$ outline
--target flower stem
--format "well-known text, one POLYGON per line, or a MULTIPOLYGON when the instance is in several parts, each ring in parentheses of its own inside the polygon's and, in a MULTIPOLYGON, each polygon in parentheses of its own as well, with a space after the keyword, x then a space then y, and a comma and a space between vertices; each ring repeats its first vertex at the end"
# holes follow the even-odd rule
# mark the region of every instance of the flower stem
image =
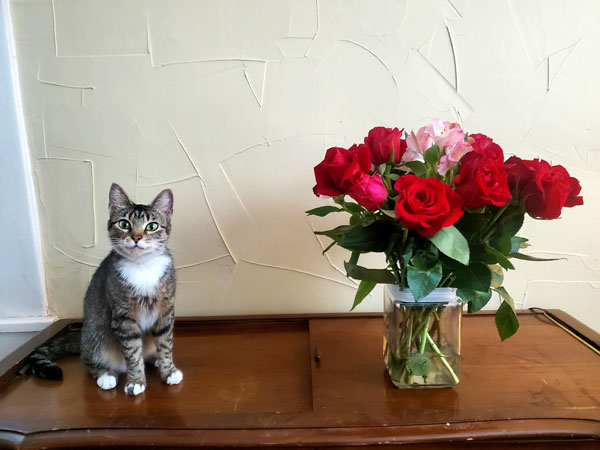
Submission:
POLYGON ((441 352, 437 345, 429 335, 430 334, 426 334, 427 341, 429 342, 435 353, 439 356, 440 360, 445 367, 446 367, 455 383, 458 384, 459 382, 459 378, 458 378, 448 362, 445 357, 441 352))
POLYGON ((488 231, 494 226, 496 222, 506 210, 509 206, 511 202, 508 202, 498 210, 496 214, 490 222, 486 230, 487 231, 488 231))
MULTIPOLYGON (((426 342, 427 342, 426 337, 429 337, 428 332, 428 330, 431 316, 429 313, 426 320, 421 324, 425 323, 424 324, 422 332, 420 339, 419 354, 424 354, 426 342)), ((410 375, 408 379, 408 385, 412 384, 413 380, 413 375, 410 375)), ((417 334, 419 333, 414 333, 417 334)))

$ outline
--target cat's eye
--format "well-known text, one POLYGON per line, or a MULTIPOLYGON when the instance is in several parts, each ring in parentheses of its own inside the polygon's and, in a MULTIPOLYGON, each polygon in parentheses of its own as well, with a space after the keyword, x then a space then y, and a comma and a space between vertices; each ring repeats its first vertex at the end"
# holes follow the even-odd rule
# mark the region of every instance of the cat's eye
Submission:
POLYGON ((123 220, 119 220, 117 224, 119 228, 120 228, 123 230, 129 230, 131 227, 130 223, 126 220, 122 219, 123 220))
POLYGON ((149 231, 156 231, 159 227, 159 226, 157 222, 151 222, 146 225, 146 230, 149 231))

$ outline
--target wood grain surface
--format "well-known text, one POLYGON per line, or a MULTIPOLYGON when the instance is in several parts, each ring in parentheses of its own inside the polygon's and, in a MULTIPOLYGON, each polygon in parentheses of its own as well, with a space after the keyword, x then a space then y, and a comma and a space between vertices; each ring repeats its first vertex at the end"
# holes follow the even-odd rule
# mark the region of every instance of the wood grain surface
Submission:
POLYGON ((444 448, 452 443, 470 445, 505 445, 521 442, 538 449, 541 444, 569 440, 569 448, 600 448, 600 356, 539 314, 520 314, 521 328, 515 336, 502 344, 496 333, 493 314, 466 315, 463 324, 461 382, 457 387, 442 389, 398 390, 389 381, 382 359, 382 318, 370 316, 259 318, 178 321, 175 334, 175 362, 185 375, 182 384, 173 387, 162 384, 154 368, 147 368, 148 382, 146 392, 134 398, 124 395, 122 376, 116 390, 102 392, 74 356, 61 359, 65 380, 56 382, 16 376, 0 390, 0 437, 0 448, 73 448, 106 444, 131 448, 150 445, 166 448, 176 446, 239 447, 252 448, 265 446, 288 447, 368 446, 409 444, 422 448, 444 448), (314 358, 315 347, 321 356, 318 362, 314 358))

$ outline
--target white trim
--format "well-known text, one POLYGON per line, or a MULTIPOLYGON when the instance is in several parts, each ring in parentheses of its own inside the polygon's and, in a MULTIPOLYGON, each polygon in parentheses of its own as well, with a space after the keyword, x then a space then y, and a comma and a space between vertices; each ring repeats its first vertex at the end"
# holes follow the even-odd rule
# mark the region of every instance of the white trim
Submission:
POLYGON ((20 145, 24 186, 26 190, 27 202, 32 240, 31 244, 35 254, 39 286, 42 297, 42 314, 48 315, 48 300, 45 279, 39 213, 33 175, 33 168, 27 138, 24 115, 15 43, 10 10, 8 0, 0 0, 2 4, 4 23, 4 27, 10 62, 10 67, 13 95, 20 145))
POLYGON ((58 319, 53 316, 40 316, 38 317, 4 318, 0 320, 0 332, 30 332, 41 331, 58 319))

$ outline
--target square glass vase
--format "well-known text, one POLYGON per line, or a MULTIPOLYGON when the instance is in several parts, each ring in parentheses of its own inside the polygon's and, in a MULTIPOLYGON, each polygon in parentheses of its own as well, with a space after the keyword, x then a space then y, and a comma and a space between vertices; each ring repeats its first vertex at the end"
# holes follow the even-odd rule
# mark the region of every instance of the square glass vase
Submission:
POLYGON ((396 285, 384 285, 384 360, 389 374, 394 385, 400 389, 421 388, 439 388, 456 386, 459 382, 461 338, 462 302, 456 294, 456 289, 448 288, 437 288, 424 298, 416 301, 409 289, 402 290, 396 285))

